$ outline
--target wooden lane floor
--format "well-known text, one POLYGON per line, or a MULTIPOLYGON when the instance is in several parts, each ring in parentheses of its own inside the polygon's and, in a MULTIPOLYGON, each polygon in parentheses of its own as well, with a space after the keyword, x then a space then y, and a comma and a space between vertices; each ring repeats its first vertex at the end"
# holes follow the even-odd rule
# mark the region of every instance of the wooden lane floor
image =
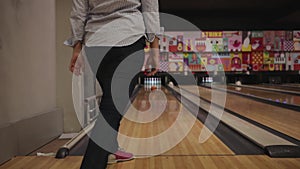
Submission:
MULTIPOLYGON (((190 132, 180 143, 170 150, 160 155, 146 158, 138 158, 131 161, 118 163, 110 165, 106 168, 111 169, 263 169, 296 169, 300 168, 300 159, 290 159, 286 158, 282 159, 278 158, 273 158, 273 159, 263 155, 255 156, 254 155, 248 156, 236 155, 214 135, 206 142, 202 144, 198 143, 198 138, 203 125, 197 121, 190 132)), ((170 127, 178 113, 178 108, 182 106, 171 94, 166 92, 167 99, 167 109, 154 122, 141 124, 130 120, 130 114, 127 114, 127 119, 123 119, 121 126, 121 133, 129 136, 142 138, 143 137, 149 137, 160 133, 167 128, 170 127)), ((0 169, 79 169, 82 160, 82 156, 69 156, 64 159, 56 159, 52 157, 23 156, 14 158, 0 167, 0 169)), ((144 101, 149 94, 141 90, 133 104, 138 109, 146 110, 148 103, 144 101)), ((190 120, 188 113, 182 115, 187 116, 187 120, 190 120)), ((128 143, 121 143, 124 145, 131 145, 128 143)), ((137 114, 133 113, 131 115, 137 116, 137 114)), ((128 112, 132 111, 132 106, 128 112)), ((165 140, 161 140, 163 143, 165 140)))
POLYGON ((246 85, 248 86, 268 88, 275 89, 284 90, 291 91, 300 92, 300 87, 296 88, 298 87, 292 86, 286 86, 278 84, 256 84, 252 85, 246 85))
MULTIPOLYGON (((129 137, 138 138, 147 138, 157 136, 170 128, 175 126, 174 124, 181 111, 182 120, 180 121, 181 125, 166 139, 162 140, 157 140, 159 141, 158 145, 164 146, 168 146, 168 144, 173 142, 176 138, 181 137, 182 133, 184 133, 183 128, 186 129, 188 125, 192 128, 190 130, 180 143, 173 148, 168 151, 163 153, 162 155, 180 155, 184 156, 191 155, 233 155, 234 153, 220 140, 216 136, 211 133, 212 135, 207 141, 203 143, 199 143, 199 136, 202 130, 205 126, 184 107, 167 89, 163 89, 167 102, 163 112, 157 115, 155 111, 159 112, 159 110, 144 112, 150 105, 147 98, 154 92, 147 92, 143 90, 140 90, 132 106, 127 113, 121 122, 121 126, 120 133, 125 135, 129 137), (147 123, 133 122, 138 120, 142 121, 148 118, 156 119, 154 121, 147 123), (133 107, 136 107, 135 111, 133 107)), ((141 145, 137 146, 136 143, 128 141, 122 140, 119 136, 119 142, 123 148, 132 152, 135 152, 137 148, 142 149, 147 147, 150 145, 141 145)), ((157 98, 154 99, 161 104, 163 101, 157 98)))
POLYGON ((281 93, 274 91, 261 90, 247 87, 245 86, 246 87, 240 86, 242 87, 232 86, 227 86, 227 90, 231 90, 240 93, 250 95, 255 95, 253 96, 264 98, 271 101, 283 103, 288 104, 297 105, 295 106, 300 106, 300 96, 291 94, 281 93))
MULTIPOLYGON (((155 156, 157 157, 145 158, 141 158, 126 162, 119 163, 113 164, 108 166, 107 169, 300 169, 300 159, 290 159, 270 158, 266 156, 183 156, 155 156)), ((17 157, 13 159, 9 162, 1 166, 0 165, 0 169, 79 169, 82 157, 78 156, 70 156, 63 160, 58 160, 54 158, 48 157, 24 156, 26 157, 17 157)))
POLYGON ((288 86, 299 87, 300 89, 300 83, 288 83, 286 84, 282 84, 282 86, 288 86))
MULTIPOLYGON (((257 101, 240 96, 233 94, 227 93, 226 98, 226 102, 225 107, 230 110, 250 119, 274 129, 295 138, 299 140, 300 138, 300 125, 299 121, 300 119, 300 112, 287 109, 275 106, 257 101)), ((212 93, 212 90, 203 87, 199 87, 200 96, 210 101, 212 93)), ((183 88, 192 92, 196 94, 197 91, 191 91, 192 86, 183 86, 183 88)), ((221 91, 215 90, 214 91, 217 95, 222 94, 221 91)))

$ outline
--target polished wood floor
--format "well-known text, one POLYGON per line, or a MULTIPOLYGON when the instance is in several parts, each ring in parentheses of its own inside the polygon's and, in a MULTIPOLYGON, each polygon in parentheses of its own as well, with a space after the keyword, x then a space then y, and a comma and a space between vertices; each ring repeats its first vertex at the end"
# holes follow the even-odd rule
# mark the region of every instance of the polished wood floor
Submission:
MULTIPOLYGON (((131 161, 114 164, 108 166, 108 169, 300 169, 300 159, 286 159, 270 158, 266 156, 157 156, 150 158, 144 158, 136 159, 131 161)), ((25 157, 17 157, 13 159, 9 162, 0 167, 0 169, 79 169, 82 157, 78 156, 74 157, 68 157, 63 160, 59 160, 49 157, 45 157, 27 156, 25 157)))
MULTIPOLYGON (((182 141, 173 148, 163 153, 163 155, 209 155, 213 154, 224 155, 233 155, 234 153, 220 140, 213 134, 183 106, 180 103, 175 97, 166 90, 163 90, 166 97, 162 97, 160 97, 160 93, 157 93, 155 100, 159 104, 163 102, 165 98, 167 99, 164 111, 157 115, 153 115, 159 111, 154 110, 146 112, 142 112, 146 109, 145 106, 149 109, 150 103, 148 100, 149 95, 154 93, 146 92, 141 90, 133 104, 136 109, 130 108, 128 112, 123 119, 121 125, 120 133, 133 138, 147 138, 157 136, 170 129, 169 134, 166 138, 157 140, 159 142, 152 147, 151 144, 139 145, 139 142, 126 141, 126 140, 119 136, 119 142, 120 146, 135 154, 139 154, 137 149, 150 148, 157 148, 157 146, 162 146, 162 149, 172 143, 177 139, 183 138, 182 141), (202 131, 212 135, 205 143, 199 143, 199 136, 202 131), (141 121, 146 119, 148 120, 153 119, 153 121, 148 123, 139 123, 134 121, 141 121), (172 131, 170 128, 176 128, 172 131), (184 132, 186 132, 186 136, 184 136, 184 132)), ((152 101, 153 107, 159 107, 152 101)), ((155 92, 154 95, 149 97, 155 97, 155 92)))
MULTIPOLYGON (((300 138, 300 115, 299 111, 295 111, 264 103, 233 94, 227 93, 226 96, 226 102, 225 107, 228 109, 248 118, 265 125, 276 130, 286 134, 299 140, 300 138)), ((199 90, 201 97, 210 100, 212 94, 212 90, 207 88, 199 87, 199 90)), ((183 87, 191 92, 195 93, 198 91, 191 90, 195 88, 187 85, 183 87)), ((213 91, 218 94, 221 91, 213 91)), ((254 94, 256 93, 251 93, 254 94)))
MULTIPOLYGON (((147 110, 149 107, 148 97, 152 93, 141 90, 133 104, 136 110, 132 106, 122 121, 120 132, 124 135, 128 137, 144 138, 156 136, 160 134, 174 124, 176 119, 180 118, 182 125, 175 129, 179 132, 187 126, 191 126, 191 130, 181 142, 171 149, 159 155, 143 158, 141 156, 131 161, 109 165, 107 169, 300 169, 300 159, 287 158, 283 159, 277 158, 270 158, 264 155, 254 156, 250 156, 236 155, 220 140, 216 136, 212 134, 210 138, 204 143, 199 143, 199 137, 201 130, 206 129, 201 122, 190 123, 194 120, 192 115, 169 93, 165 90, 165 95, 167 99, 165 111, 157 114, 147 110), (139 123, 134 120, 145 121, 145 123, 139 123), (154 120, 150 123, 146 123, 146 120, 154 120)), ((21 157, 16 157, 1 166, 0 169, 78 169, 81 163, 82 156, 70 156, 62 160, 51 157, 23 156, 21 157)), ((139 148, 147 147, 147 145, 133 145, 119 135, 119 140, 122 147, 130 151, 135 151, 139 148)), ((150 97, 156 97, 157 103, 151 102, 150 104, 164 104, 164 99, 159 95, 153 95, 150 97)), ((176 136, 167 139, 158 141, 160 145, 168 145, 176 136)), ((56 146, 49 145, 42 150, 49 151, 56 146)), ((55 145, 62 143, 56 142, 55 145)))

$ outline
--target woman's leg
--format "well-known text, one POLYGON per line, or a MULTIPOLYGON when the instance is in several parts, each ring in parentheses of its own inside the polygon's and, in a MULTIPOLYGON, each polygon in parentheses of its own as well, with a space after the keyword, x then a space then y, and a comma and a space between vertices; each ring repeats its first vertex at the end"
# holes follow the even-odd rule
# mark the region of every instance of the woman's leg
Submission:
MULTIPOLYGON (((107 54, 103 58, 97 71, 92 72, 97 72, 96 75, 103 92, 103 94, 99 108, 101 113, 92 131, 91 138, 88 145, 82 164, 81 169, 102 169, 106 168, 107 163, 108 155, 113 153, 118 150, 118 146, 117 137, 121 119, 122 119, 122 115, 126 110, 127 104, 129 100, 124 100, 118 101, 117 105, 116 105, 114 97, 117 97, 113 90, 112 85, 113 82, 121 82, 122 84, 123 79, 127 79, 132 77, 125 77, 129 74, 118 75, 118 72, 114 72, 118 67, 122 61, 126 60, 127 65, 129 63, 128 68, 132 70, 133 67, 136 67, 136 73, 138 73, 143 63, 143 59, 144 57, 141 52, 145 45, 144 38, 131 45, 123 47, 114 47, 109 50, 107 54), (127 62, 129 54, 130 56, 130 60, 135 60, 135 62, 131 62, 127 62), (135 53, 137 50, 139 54, 135 53), (130 65, 135 64, 137 65, 130 65)), ((89 50, 87 47, 86 54, 90 64, 94 64, 100 61, 95 61, 95 57, 98 59, 99 56, 95 55, 97 49, 93 48, 94 52, 89 52, 89 50)), ((121 95, 132 93, 133 86, 123 86, 123 89, 120 94, 121 95)), ((108 50, 102 47, 101 46, 98 50, 98 52, 108 50)), ((92 69, 96 67, 91 65, 92 69)))

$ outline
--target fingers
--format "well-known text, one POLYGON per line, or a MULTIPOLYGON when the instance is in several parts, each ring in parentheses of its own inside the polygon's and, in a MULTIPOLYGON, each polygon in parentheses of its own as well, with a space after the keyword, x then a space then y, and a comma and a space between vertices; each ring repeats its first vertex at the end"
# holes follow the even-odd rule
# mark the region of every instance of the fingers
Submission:
POLYGON ((156 69, 152 70, 149 74, 148 72, 147 76, 154 76, 158 71, 158 69, 156 69))
POLYGON ((79 62, 82 60, 78 59, 78 55, 80 55, 76 52, 74 52, 70 62, 69 68, 69 72, 70 71, 76 75, 79 76, 77 75, 81 75, 81 66, 82 68, 81 64, 83 64, 79 62))
POLYGON ((76 53, 73 53, 70 63, 69 68, 69 69, 73 74, 74 69, 78 56, 76 53))
POLYGON ((73 74, 74 68, 75 67, 73 63, 71 62, 69 66, 69 72, 70 70, 73 74))

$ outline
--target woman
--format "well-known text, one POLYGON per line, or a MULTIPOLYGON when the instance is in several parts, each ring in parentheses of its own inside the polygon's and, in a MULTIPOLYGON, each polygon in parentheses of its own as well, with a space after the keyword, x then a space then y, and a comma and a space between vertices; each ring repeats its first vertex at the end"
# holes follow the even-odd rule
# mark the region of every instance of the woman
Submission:
MULTIPOLYGON (((160 31, 158 8, 158 0, 73 0, 73 6, 70 19, 72 30, 72 37, 65 42, 66 45, 73 47, 73 54, 69 68, 71 72, 78 74, 83 65, 82 62, 77 62, 81 52, 85 54, 88 61, 102 89, 103 94, 99 108, 101 113, 93 129, 85 155, 81 165, 81 169, 102 169, 106 168, 109 154, 111 153, 114 161, 123 161, 133 159, 133 154, 118 150, 117 135, 122 117, 126 110, 126 105, 124 101, 120 101, 121 106, 117 106, 114 102, 114 98, 112 84, 115 71, 122 62, 129 56, 139 62, 129 62, 128 67, 136 67, 130 70, 139 71, 143 63, 143 57, 139 51, 143 51, 145 44, 145 37, 150 43, 153 50, 152 55, 155 59, 157 67, 158 65, 158 40, 157 35, 160 31), (114 129, 113 133, 110 128, 114 129)), ((129 95, 131 95, 134 86, 130 85, 129 90, 129 95)), ((158 69, 154 69, 149 75, 154 75, 158 69)), ((123 90, 123 94, 128 94, 128 91, 123 90)))

